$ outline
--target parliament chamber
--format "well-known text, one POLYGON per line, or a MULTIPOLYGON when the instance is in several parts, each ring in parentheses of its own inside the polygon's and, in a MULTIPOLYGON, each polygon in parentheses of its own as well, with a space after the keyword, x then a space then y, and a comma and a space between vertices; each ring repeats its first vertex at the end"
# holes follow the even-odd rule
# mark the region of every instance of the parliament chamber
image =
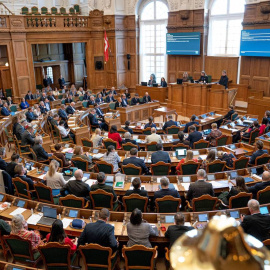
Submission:
POLYGON ((0 259, 0 269, 13 270, 52 269, 189 269, 268 269, 270 262, 270 53, 270 1, 226 0, 111 0, 25 1, 5 0, 0 3, 0 259))

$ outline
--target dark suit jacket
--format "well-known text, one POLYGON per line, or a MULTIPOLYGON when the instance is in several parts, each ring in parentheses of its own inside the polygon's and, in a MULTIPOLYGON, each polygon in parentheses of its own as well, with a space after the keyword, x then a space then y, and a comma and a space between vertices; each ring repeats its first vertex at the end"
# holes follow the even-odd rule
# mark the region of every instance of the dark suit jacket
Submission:
POLYGON ((178 238, 188 231, 195 229, 193 228, 195 227, 180 225, 170 225, 165 233, 165 237, 169 238, 170 242, 170 244, 169 248, 171 248, 171 247, 178 238))
POLYGON ((61 119, 63 120, 67 120, 68 118, 66 111, 62 109, 59 109, 58 113, 61 119))
POLYGON ((142 173, 148 174, 146 173, 148 173, 148 169, 145 164, 145 163, 142 159, 135 157, 129 157, 131 158, 127 158, 123 160, 123 165, 132 164, 138 167, 141 167, 142 169, 142 173))
POLYGON ((50 157, 49 156, 48 154, 40 144, 36 144, 32 147, 37 157, 38 162, 39 161, 46 160, 50 157))
POLYGON ((134 96, 131 100, 131 105, 137 105, 135 104, 140 103, 140 99, 135 97, 134 96))
POLYGON ((95 115, 94 115, 90 113, 88 116, 90 121, 90 124, 93 125, 99 125, 98 121, 95 115))
POLYGON ((84 94, 83 100, 90 100, 90 96, 86 94, 84 94))
POLYGON ((203 195, 205 195, 209 194, 211 196, 215 196, 212 184, 204 181, 205 180, 197 180, 195 183, 191 183, 189 187, 189 189, 186 198, 190 201, 192 201, 193 198, 197 198, 203 195))
POLYGON ((176 121, 170 120, 166 122, 165 123, 163 127, 164 132, 166 129, 167 128, 173 126, 173 125, 178 126, 176 121))
POLYGON ((134 140, 128 139, 124 139, 122 142, 122 144, 131 143, 138 146, 137 142, 134 140))
POLYGON ((45 97, 41 96, 39 100, 40 101, 46 102, 45 101, 47 97, 45 97))
POLYGON ((34 98, 32 94, 30 95, 26 94, 25 96, 25 100, 33 100, 34 98))
POLYGON ((155 201, 155 199, 159 198, 163 198, 163 197, 168 195, 172 196, 176 198, 180 198, 180 196, 177 190, 173 189, 163 189, 156 191, 154 194, 154 199, 153 201, 155 201))
POLYGON ((117 247, 117 242, 114 233, 114 228, 112 225, 108 224, 101 220, 96 221, 98 222, 87 224, 84 230, 78 240, 78 246, 83 245, 90 243, 94 243, 103 246, 112 248, 113 252, 116 251, 117 247))
POLYGON ((265 181, 258 183, 250 187, 248 187, 248 191, 251 192, 252 192, 253 196, 253 198, 255 198, 256 199, 258 191, 262 190, 269 186, 270 186, 270 181, 265 181))
POLYGON ((225 86, 226 90, 228 87, 228 78, 226 74, 225 76, 221 76, 220 81, 219 79, 219 84, 225 86))
POLYGON ((104 102, 103 98, 102 97, 100 98, 96 98, 95 102, 98 104, 104 102))
POLYGON ((34 145, 34 139, 30 133, 28 132, 30 131, 25 130, 22 135, 21 145, 23 146, 26 145, 32 145, 30 146, 34 145))
POLYGON ((39 106, 40 110, 42 114, 45 114, 48 110, 45 106, 43 107, 44 106, 39 106))
POLYGON ((146 190, 136 189, 135 188, 132 190, 127 190, 125 194, 125 196, 128 196, 132 194, 137 194, 141 196, 148 197, 148 194, 146 190))
POLYGON ((194 125, 194 124, 199 125, 199 122, 197 122, 193 121, 195 122, 190 122, 185 125, 184 133, 188 133, 188 127, 194 125))
POLYGON ((7 164, 4 160, 0 158, 0 169, 2 170, 6 170, 7 166, 7 164))
POLYGON ((122 105, 123 107, 127 107, 128 103, 128 100, 127 99, 123 99, 122 97, 122 105))
POLYGON ((234 110, 230 110, 224 117, 225 120, 230 120, 231 119, 231 115, 235 113, 235 111, 234 110))
POLYGON ((22 180, 28 183, 29 187, 29 190, 34 190, 34 183, 32 179, 24 175, 24 176, 15 175, 15 177, 20 177, 21 179, 22 180))
POLYGON ((168 152, 163 151, 159 150, 159 151, 152 153, 151 160, 152 163, 154 164, 160 161, 162 161, 166 163, 171 163, 171 160, 169 155, 168 152))
POLYGON ((269 153, 267 152, 269 151, 265 150, 261 149, 263 150, 258 150, 252 154, 252 155, 249 162, 251 164, 255 164, 255 162, 256 158, 266 153, 269 153))
POLYGON ((167 82, 165 81, 161 81, 161 82, 160 86, 163 87, 167 87, 167 82))
POLYGON ((145 95, 143 98, 143 103, 151 102, 151 97, 150 96, 146 97, 145 95), (148 98, 148 101, 147 99, 148 98))
POLYGON ((133 130, 130 128, 125 126, 124 129, 131 134, 133 134, 133 130))
POLYGON ((149 86, 152 86, 155 82, 156 84, 156 80, 149 80, 148 83, 149 86))
POLYGON ((118 200, 117 199, 117 197, 112 186, 104 184, 102 184, 96 183, 98 184, 94 184, 92 185, 90 190, 93 191, 97 191, 95 190, 101 189, 109 193, 112 193, 114 197, 114 201, 118 200))
POLYGON ((88 101, 87 105, 89 108, 90 105, 94 105, 95 103, 95 101, 89 100, 88 101))
POLYGON ((267 239, 269 239, 270 235, 269 233, 270 229, 270 216, 258 213, 254 214, 245 216, 241 225, 245 232, 246 233, 251 235, 258 239, 258 240, 263 241, 267 239))
POLYGON ((104 115, 103 111, 99 108, 96 108, 96 114, 100 117, 104 116, 104 115))
POLYGON ((72 114, 73 115, 75 111, 75 109, 73 109, 70 105, 68 106, 67 106, 66 110, 67 114, 72 114))
POLYGON ((64 185, 65 186, 61 188, 60 192, 62 196, 65 196, 67 191, 70 194, 72 194, 78 197, 85 197, 83 198, 89 197, 89 193, 90 189, 89 185, 83 182, 84 181, 76 180, 72 180, 70 181, 64 185))
POLYGON ((120 107, 124 107, 123 103, 121 101, 121 103, 118 101, 116 101, 115 104, 115 109, 119 108, 120 107))
POLYGON ((199 131, 195 131, 191 133, 190 133, 187 139, 190 143, 190 147, 192 148, 193 147, 193 143, 199 141, 201 138, 202 140, 202 133, 198 132, 199 131))
POLYGON ((50 95, 47 97, 49 101, 55 101, 56 100, 54 96, 52 94, 50 97, 50 95))
POLYGON ((69 103, 73 102, 73 99, 66 98, 65 101, 65 103, 69 103))
POLYGON ((15 127, 14 133, 19 141, 20 139, 21 141, 21 137, 24 131, 25 130, 23 126, 18 123, 17 124, 15 127))
POLYGON ((1 113, 3 116, 7 116, 10 115, 10 111, 5 107, 2 107, 1 112, 1 113))
POLYGON ((114 102, 115 102, 115 100, 113 96, 112 97, 108 96, 106 97, 106 101, 107 103, 114 102))
POLYGON ((25 114, 26 116, 26 118, 28 122, 32 122, 32 121, 37 119, 38 118, 37 115, 36 115, 32 112, 27 111, 25 114))
POLYGON ((14 170, 16 165, 17 165, 17 163, 12 161, 11 162, 7 164, 6 168, 6 172, 13 178, 14 178, 15 174, 14 170))
POLYGON ((204 82, 204 80, 207 84, 208 82, 208 76, 201 76, 199 80, 200 82, 204 82))

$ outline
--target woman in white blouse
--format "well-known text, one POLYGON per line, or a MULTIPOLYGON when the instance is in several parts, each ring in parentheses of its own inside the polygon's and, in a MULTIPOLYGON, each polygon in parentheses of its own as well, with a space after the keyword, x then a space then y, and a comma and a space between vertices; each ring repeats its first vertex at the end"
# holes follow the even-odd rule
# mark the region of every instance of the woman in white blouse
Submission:
POLYGON ((102 141, 101 130, 100 128, 96 128, 95 133, 92 135, 91 140, 93 143, 93 148, 98 148, 102 146, 102 141))
POLYGON ((65 185, 65 181, 62 174, 57 172, 57 171, 59 167, 59 162, 55 160, 52 160, 49 166, 49 170, 46 174, 44 178, 47 182, 47 186, 53 189, 60 189, 65 185))

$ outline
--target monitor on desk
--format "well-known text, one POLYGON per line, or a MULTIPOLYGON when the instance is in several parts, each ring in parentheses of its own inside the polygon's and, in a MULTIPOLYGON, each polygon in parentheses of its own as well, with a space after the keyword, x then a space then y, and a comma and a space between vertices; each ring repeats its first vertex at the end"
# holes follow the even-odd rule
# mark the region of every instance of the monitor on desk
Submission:
POLYGON ((182 84, 183 83, 183 79, 177 79, 177 84, 182 84))
POLYGON ((147 86, 147 82, 141 82, 141 86, 147 86))
POLYGON ((215 175, 216 174, 208 174, 207 176, 207 180, 210 181, 216 180, 215 175))
POLYGON ((208 214, 198 214, 198 218, 199 222, 207 222, 209 219, 208 214))
POLYGON ((236 148, 237 147, 233 144, 232 143, 229 147, 231 148, 229 149, 235 150, 236 148))
POLYGON ((165 219, 165 223, 174 223, 174 216, 170 215, 167 216, 166 214, 165 219))
POLYGON ((239 219, 240 217, 239 211, 235 210, 237 211, 230 211, 229 213, 231 218, 232 217, 236 219, 239 219))
POLYGON ((153 83, 153 87, 158 87, 158 84, 157 83, 153 83))
POLYGON ((22 200, 18 200, 17 203, 17 205, 15 206, 23 208, 24 207, 26 202, 22 200))
POLYGON ((233 171, 231 172, 230 173, 230 178, 232 179, 234 179, 239 176, 238 175, 237 171, 233 171))
POLYGON ((260 209, 260 213, 263 214, 269 214, 269 212, 267 206, 261 206, 260 209))
POLYGON ((78 216, 78 210, 69 210, 69 215, 68 216, 72 218, 77 218, 78 216))
POLYGON ((189 176, 183 176, 182 178, 182 182, 185 183, 190 183, 191 181, 191 177, 189 176))

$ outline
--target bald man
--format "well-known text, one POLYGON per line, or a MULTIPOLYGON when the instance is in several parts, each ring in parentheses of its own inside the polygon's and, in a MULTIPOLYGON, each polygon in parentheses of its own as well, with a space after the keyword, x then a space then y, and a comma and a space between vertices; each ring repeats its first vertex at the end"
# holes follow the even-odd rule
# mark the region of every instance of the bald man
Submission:
POLYGON ((156 133, 156 129, 157 128, 153 127, 151 129, 151 135, 148 135, 146 138, 146 143, 156 142, 160 144, 162 144, 161 136, 157 134, 156 133))
POLYGON ((75 112, 76 111, 75 106, 75 102, 71 102, 69 106, 67 106, 66 111, 68 115, 73 115, 75 112))
POLYGON ((75 180, 71 180, 67 183, 64 186, 60 191, 60 192, 62 196, 66 196, 68 194, 72 194, 78 197, 82 197, 88 200, 89 200, 89 195, 90 189, 89 185, 85 183, 82 181, 83 177, 83 171, 79 169, 80 170, 76 170, 74 174, 75 180))
POLYGON ((270 172, 266 171, 265 171, 262 176, 262 182, 258 183, 253 186, 249 187, 248 190, 250 192, 252 192, 254 200, 255 199, 257 198, 257 195, 258 191, 262 190, 269 186, 270 186, 270 172))

